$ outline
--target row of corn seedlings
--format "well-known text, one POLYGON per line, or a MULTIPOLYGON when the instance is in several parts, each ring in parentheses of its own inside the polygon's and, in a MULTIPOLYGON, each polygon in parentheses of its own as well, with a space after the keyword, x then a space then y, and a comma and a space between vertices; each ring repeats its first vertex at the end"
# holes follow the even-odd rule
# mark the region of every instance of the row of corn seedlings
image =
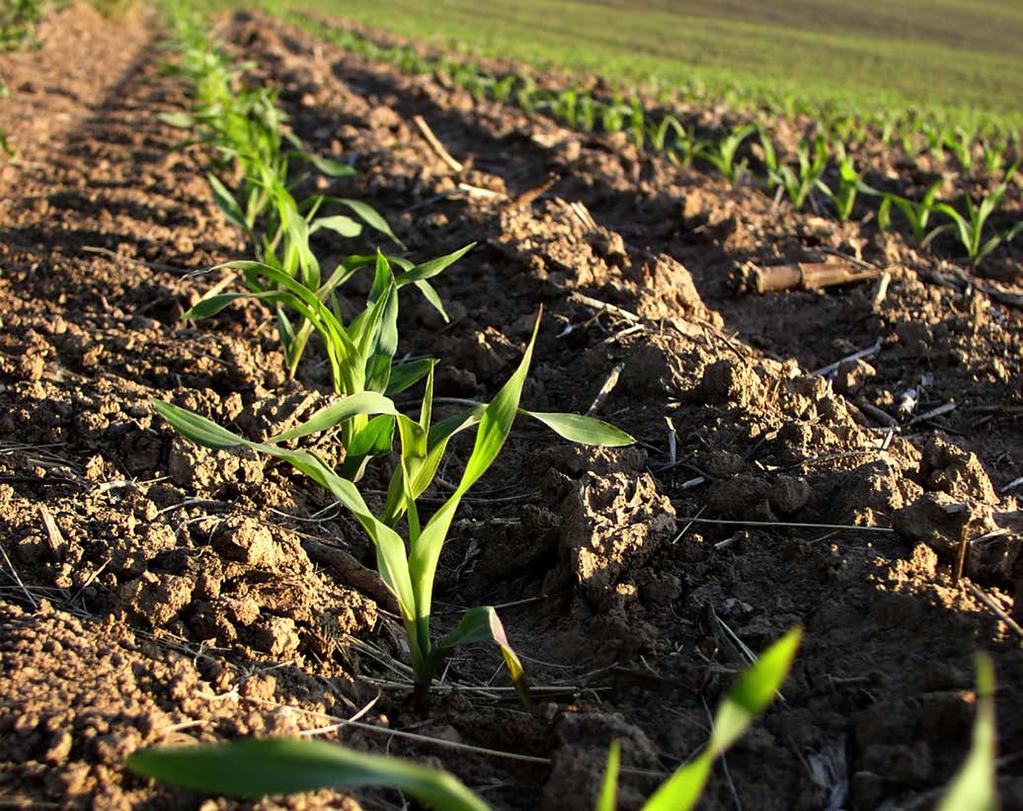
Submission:
POLYGON ((397 361, 399 291, 413 285, 447 318, 442 302, 429 281, 462 257, 473 246, 421 263, 381 253, 350 255, 324 279, 309 236, 323 227, 347 237, 360 231, 360 224, 344 215, 320 215, 323 206, 340 203, 385 237, 397 241, 386 222, 364 202, 318 195, 298 201, 291 192, 300 182, 288 175, 289 160, 299 159, 332 174, 351 171, 306 153, 286 123, 270 91, 242 83, 238 67, 208 38, 206 21, 186 4, 172 6, 179 71, 194 88, 193 110, 169 120, 190 128, 223 159, 235 163, 242 190, 236 195, 211 173, 213 193, 225 215, 247 235, 258 260, 236 260, 222 266, 242 271, 248 290, 207 295, 184 315, 189 319, 209 318, 239 299, 254 298, 273 305, 289 373, 294 373, 311 333, 318 333, 331 368, 331 379, 338 398, 292 430, 260 442, 251 441, 193 413, 164 402, 155 403, 156 410, 187 438, 211 448, 245 447, 284 460, 328 490, 356 518, 376 546, 379 575, 397 599, 408 637, 418 699, 424 700, 431 681, 455 647, 488 639, 498 644, 524 701, 528 701, 523 671, 492 607, 469 610, 454 630, 438 640, 431 635, 431 608, 434 577, 440 553, 462 498, 495 461, 518 415, 530 417, 571 441, 597 445, 630 445, 632 438, 607 423, 580 415, 526 411, 520 401, 540 324, 539 317, 518 368, 490 403, 478 403, 444 420, 434 420, 433 386, 436 358, 397 361), (474 430, 477 437, 459 484, 438 510, 428 517, 418 502, 435 478, 453 437, 474 430), (356 487, 368 464, 391 453, 397 435, 399 463, 393 466, 385 504, 374 513, 356 487), (284 446, 307 436, 338 430, 345 459, 340 470, 333 470, 314 453, 284 446), (372 285, 359 313, 346 323, 340 302, 347 280, 363 268, 372 273, 372 285), (423 398, 413 417, 401 412, 390 397, 423 382, 423 398))
MULTIPOLYGON (((246 292, 209 294, 186 314, 189 318, 211 317, 241 298, 257 298, 274 306, 289 373, 294 374, 310 333, 319 334, 330 364, 337 399, 291 430, 257 443, 169 402, 154 402, 155 410, 190 440, 215 450, 243 447, 284 460, 326 489, 355 517, 376 546, 378 574, 397 599, 407 636, 418 702, 423 706, 431 682, 455 647, 482 641, 496 642, 525 707, 530 705, 525 673, 492 606, 469 609, 451 632, 437 640, 431 630, 431 608, 436 567, 449 529, 463 496, 495 462, 518 415, 534 418, 571 442, 612 446, 632 443, 630 436, 607 423, 581 415, 527 411, 519 405, 540 326, 539 315, 520 364, 494 398, 443 420, 433 419, 435 358, 397 364, 399 289, 414 284, 443 315, 443 303, 427 281, 454 263, 472 246, 420 264, 381 253, 350 256, 324 280, 310 238, 320 228, 351 238, 367 225, 397 244, 386 222, 363 202, 317 195, 298 201, 292 193, 302 180, 289 176, 289 162, 301 161, 328 175, 347 174, 351 170, 308 153, 288 129, 271 91, 243 84, 240 69, 206 36, 206 21, 184 5, 173 6, 179 71, 194 88, 193 110, 170 120, 189 129, 218 156, 221 171, 233 166, 240 188, 234 193, 212 172, 209 180, 221 211, 245 234, 257 259, 226 263, 244 274, 246 292), (434 480, 453 437, 475 429, 474 445, 455 491, 428 517, 419 501, 434 480), (369 463, 391 454, 397 433, 398 453, 383 506, 374 513, 355 486, 369 463), (346 281, 362 268, 373 271, 373 284, 362 311, 345 325, 339 300, 346 281), (341 470, 334 470, 312 451, 291 447, 295 441, 339 428, 344 457, 341 470), (389 396, 421 382, 425 385, 421 401, 410 417, 389 396), (342 206, 359 219, 319 213, 330 204, 342 206)), ((401 789, 427 804, 444 809, 487 809, 487 804, 448 773, 385 757, 367 755, 313 742, 249 741, 221 746, 144 751, 128 761, 136 772, 200 790, 243 795, 277 794, 326 787, 381 785, 401 789)), ((778 641, 739 679, 719 709, 710 741, 701 754, 677 770, 644 805, 649 810, 692 808, 701 795, 713 765, 772 700, 787 675, 801 636, 797 628, 778 641)), ((613 742, 597 809, 615 809, 620 750, 613 742)))
POLYGON ((625 132, 636 146, 665 154, 675 164, 687 167, 699 163, 715 169, 732 185, 751 183, 786 198, 797 211, 810 203, 822 214, 830 213, 843 223, 851 218, 858 200, 873 198, 878 224, 884 229, 893 223, 888 213, 893 206, 904 213, 917 245, 925 248, 939 235, 951 231, 968 263, 973 267, 999 245, 1012 240, 1023 228, 1019 222, 998 231, 989 223, 1013 184, 1016 162, 1006 168, 1011 158, 1020 154, 1020 138, 1018 130, 957 126, 919 113, 879 113, 877 121, 868 121, 853 115, 827 111, 815 122, 816 136, 801 139, 795 149, 794 162, 780 162, 766 124, 746 122, 715 137, 698 137, 696 127, 669 113, 648 112, 638 96, 628 98, 617 92, 604 100, 577 86, 561 90, 540 89, 534 80, 513 75, 491 76, 471 63, 445 57, 427 57, 412 45, 382 45, 371 38, 348 28, 334 27, 293 12, 288 19, 347 49, 373 60, 388 62, 412 74, 439 73, 478 97, 518 105, 528 112, 543 112, 572 128, 587 132, 625 132), (856 165, 853 145, 863 145, 876 136, 887 146, 899 139, 908 157, 927 152, 940 161, 953 154, 964 174, 982 167, 988 178, 1001 176, 987 195, 977 200, 965 194, 960 209, 928 192, 921 201, 873 188, 865 181, 865 169, 856 165), (906 213, 919 206, 947 218, 946 224, 929 232, 931 240, 916 234, 914 220, 906 213), (762 153, 763 175, 757 178, 750 168, 746 142, 758 135, 762 153))
MULTIPOLYGON (((702 109, 717 107, 796 120, 812 119, 820 124, 824 133, 847 142, 860 142, 875 136, 887 144, 904 141, 908 144, 907 153, 916 153, 933 146, 933 134, 937 134, 941 144, 958 157, 964 154, 959 146, 965 141, 978 148, 983 141, 991 150, 999 143, 1007 149, 1020 146, 1019 125, 978 116, 944 114, 920 109, 854 111, 835 104, 809 103, 788 92, 775 97, 747 96, 740 87, 722 97, 712 95, 696 80, 672 91, 652 94, 662 104, 681 104, 702 109)), ((416 44, 384 44, 364 33, 349 27, 332 26, 299 12, 285 12, 287 19, 327 38, 341 47, 376 61, 385 61, 408 73, 421 74, 440 72, 480 97, 487 96, 503 102, 516 100, 529 110, 555 106, 568 116, 597 123, 607 117, 609 123, 622 116, 628 118, 638 99, 614 91, 606 100, 599 100, 582 87, 554 90, 538 87, 532 78, 509 74, 494 76, 465 60, 443 56, 427 56, 416 44)))

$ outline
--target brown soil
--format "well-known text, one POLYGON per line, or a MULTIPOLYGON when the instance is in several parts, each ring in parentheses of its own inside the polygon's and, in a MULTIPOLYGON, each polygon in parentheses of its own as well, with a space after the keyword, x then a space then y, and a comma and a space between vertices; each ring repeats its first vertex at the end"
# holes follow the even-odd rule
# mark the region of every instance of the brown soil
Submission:
MULTIPOLYGON (((351 727, 321 737, 446 765, 499 808, 591 809, 610 739, 622 739, 626 765, 668 773, 707 739, 708 709, 745 663, 735 638, 757 651, 798 622, 807 636, 783 698, 717 769, 705 807, 774 809, 929 807, 964 756, 973 715, 973 651, 991 652, 999 674, 1000 782, 1005 808, 1023 808, 1023 656, 1020 636, 990 608, 1012 612, 1021 524, 1015 494, 1001 489, 1023 474, 1022 312, 982 293, 933 283, 948 268, 865 225, 841 226, 643 155, 613 137, 583 138, 538 117, 345 55, 268 19, 225 21, 223 36, 258 63, 257 74, 279 86, 297 132, 318 151, 355 159, 360 177, 339 187, 378 206, 420 259, 480 241, 437 285, 455 318, 446 327, 420 302, 403 303, 405 348, 445 360, 439 395, 488 397, 513 367, 540 302, 546 311, 526 402, 537 409, 586 411, 614 369, 621 378, 597 412, 641 438, 635 449, 596 452, 568 446, 524 425, 460 515, 441 564, 438 623, 450 624, 462 606, 495 603, 542 702, 534 715, 519 710, 491 651, 479 648, 453 661, 426 719, 413 711, 397 622, 373 573, 370 544, 324 494, 271 460, 193 448, 151 414, 149 398, 167 398, 259 437, 307 414, 326 398, 325 371, 313 353, 297 381, 286 381, 267 313, 248 304, 196 327, 179 315, 220 277, 183 276, 245 250, 210 201, 202 152, 174 150, 181 136, 157 118, 184 103, 180 86, 162 72, 152 20, 110 23, 77 6, 47 21, 41 51, 3 56, 0 66, 14 96, 1 104, 20 160, 2 168, 0 211, 0 572, 0 802, 70 807, 199 807, 202 799, 126 775, 121 759, 140 745, 321 729, 370 705, 362 722, 434 738, 433 744, 351 727), (851 246, 892 274, 887 296, 875 303, 872 285, 735 298, 727 281, 746 261, 811 260, 851 246), (410 123, 420 113, 452 154, 471 165, 456 177, 410 123), (833 383, 808 373, 880 340, 877 355, 842 366, 833 383), (856 530, 702 523, 706 520, 858 525, 856 530), (564 179, 530 203, 519 198, 555 169, 564 179), (963 581, 951 580, 960 537, 971 542, 963 581), (585 295, 637 314, 595 313, 585 295), (919 389, 915 411, 899 411, 907 388, 919 389), (525 762, 478 751, 482 747, 541 759, 525 762), (936 418, 913 420, 945 402, 957 408, 936 418), (898 419, 897 432, 879 423, 878 407, 898 419), (459 193, 459 181, 496 194, 459 193)), ((400 807, 395 795, 367 791, 349 799, 327 792, 259 807, 400 807)), ((627 774, 622 807, 634 807, 652 783, 627 774)))

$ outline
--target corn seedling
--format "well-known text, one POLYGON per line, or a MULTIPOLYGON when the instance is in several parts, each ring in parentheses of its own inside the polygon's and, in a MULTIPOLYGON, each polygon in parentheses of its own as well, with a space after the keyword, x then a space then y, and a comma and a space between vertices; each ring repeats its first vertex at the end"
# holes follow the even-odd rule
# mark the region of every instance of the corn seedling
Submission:
POLYGON ((644 150, 646 139, 646 116, 639 99, 633 98, 629 106, 628 121, 628 127, 633 142, 640 151, 644 150))
POLYGON ((944 159, 944 148, 949 135, 946 128, 939 124, 928 122, 923 125, 920 131, 923 137, 924 143, 923 151, 929 152, 934 159, 939 161, 944 159))
POLYGON ((835 206, 837 216, 840 222, 846 222, 851 217, 857 196, 860 192, 870 195, 880 195, 880 192, 865 183, 861 174, 856 168, 854 159, 848 155, 843 144, 839 143, 836 150, 839 174, 839 182, 837 190, 833 190, 825 185, 822 190, 831 199, 835 206))
POLYGON ((525 677, 493 607, 471 608, 452 632, 436 641, 431 637, 431 606, 436 569, 447 534, 462 498, 495 461, 519 413, 540 421, 566 439, 584 444, 619 446, 633 443, 632 437, 595 418, 569 414, 528 412, 518 408, 539 327, 539 317, 519 366, 489 404, 481 404, 453 417, 433 423, 433 372, 431 363, 418 420, 398 412, 392 401, 377 392, 363 391, 320 410, 299 426, 262 443, 250 441, 188 411, 163 402, 153 403, 159 414, 190 440, 210 448, 244 447, 282 459, 331 492, 334 497, 351 512, 376 546, 378 573, 397 601, 408 638, 418 703, 423 704, 432 680, 456 646, 490 640, 498 645, 512 679, 524 703, 529 703, 525 677), (356 453, 373 453, 375 441, 388 448, 395 428, 400 438, 400 460, 391 478, 385 503, 379 515, 374 515, 353 483, 331 469, 312 452, 282 448, 280 443, 330 429, 358 418, 363 426, 347 449, 356 453), (452 436, 475 427, 475 444, 456 489, 428 520, 424 520, 417 502, 434 480, 452 436), (405 540, 396 531, 402 517, 408 530, 405 540))
POLYGON ((963 172, 968 172, 972 169, 973 159, 972 154, 974 138, 972 133, 960 126, 956 127, 945 135, 945 147, 954 154, 963 172))
POLYGON ((761 148, 761 156, 766 174, 764 181, 764 186, 768 193, 779 187, 781 183, 777 153, 772 140, 765 128, 757 127, 758 138, 761 148))
POLYGON ((717 142, 701 148, 697 156, 712 164, 723 176, 730 185, 735 185, 744 172, 746 167, 745 160, 737 164, 735 160, 739 149, 744 141, 758 130, 754 124, 747 124, 737 128, 717 142))
MULTIPOLYGON (((141 750, 128 757, 126 766, 137 774, 209 794, 256 797, 332 788, 339 789, 379 786, 403 791, 428 806, 443 811, 490 811, 490 806, 447 771, 420 766, 398 758, 367 754, 319 741, 297 741, 267 739, 198 746, 141 750)), ((734 684, 717 709, 710 741, 699 755, 675 771, 642 806, 640 811, 691 811, 703 793, 714 762, 732 746, 770 704, 785 681, 799 645, 801 630, 795 627, 772 645, 734 684)), ((594 811, 616 811, 617 785, 620 768, 620 743, 611 743, 605 775, 594 811)), ((958 807, 973 811, 981 806, 967 805, 958 807)))
POLYGON ((995 174, 1001 171, 1005 163, 1005 158, 1008 148, 1007 140, 996 141, 992 139, 983 139, 981 143, 982 159, 985 169, 988 174, 995 174))
MULTIPOLYGON (((289 372, 293 374, 313 332, 318 334, 323 344, 330 368, 332 385, 336 393, 348 397, 364 393, 397 394, 422 379, 432 367, 432 360, 420 360, 394 364, 398 343, 398 291, 409 285, 415 286, 446 320, 447 315, 430 281, 471 249, 471 245, 416 266, 401 258, 388 258, 379 252, 374 256, 353 256, 344 261, 322 285, 309 286, 278 268, 254 261, 234 261, 221 266, 243 271, 249 292, 218 293, 201 300, 185 314, 185 318, 198 320, 216 315, 235 301, 249 298, 261 300, 276 306, 279 338, 285 351, 289 372), (365 308, 346 327, 337 306, 328 306, 335 289, 361 270, 372 268, 374 279, 365 308), (289 315, 297 318, 297 326, 289 315)), ((367 418, 355 415, 343 424, 343 446, 349 451, 346 475, 356 477, 373 444, 359 444, 363 430, 367 428, 367 418), (358 447, 367 448, 362 454, 353 452, 358 447)))
POLYGON ((878 211, 878 226, 882 229, 889 228, 891 220, 891 209, 893 205, 901 211, 911 229, 915 243, 919 246, 924 247, 937 235, 933 232, 928 233, 927 228, 931 213, 935 210, 937 194, 942 184, 940 180, 934 182, 926 191, 920 201, 914 201, 896 194, 885 194, 878 211))
POLYGON ((796 210, 801 210, 815 189, 826 193, 830 191, 820 178, 827 164, 827 155, 826 142, 823 135, 818 135, 814 142, 812 156, 809 144, 802 138, 797 148, 798 171, 786 164, 778 165, 776 170, 777 184, 784 188, 791 203, 796 210))
MULTIPOLYGON (((354 199, 315 195, 298 202, 291 191, 304 177, 290 178, 289 162, 298 159, 331 176, 351 175, 350 167, 309 154, 286 125, 286 118, 276 105, 275 95, 264 88, 247 88, 240 82, 240 70, 207 40, 201 18, 186 6, 176 6, 173 10, 181 57, 178 71, 190 81, 196 92, 193 112, 168 117, 172 124, 197 129, 199 140, 211 146, 225 160, 239 165, 243 178, 240 195, 235 195, 212 172, 209 176, 215 202, 228 220, 248 236, 258 261, 233 265, 242 271, 249 292, 202 301, 186 315, 192 318, 208 317, 236 298, 251 296, 264 299, 276 307, 279 337, 284 349, 289 375, 293 376, 313 330, 319 331, 327 345, 335 391, 350 394, 359 392, 359 374, 352 365, 352 352, 338 345, 347 336, 339 317, 335 290, 359 268, 373 263, 373 257, 347 259, 325 282, 310 241, 317 231, 330 231, 347 238, 360 235, 364 224, 398 242, 385 220, 370 205, 354 199), (338 214, 318 216, 325 206, 341 206, 355 217, 338 214), (300 287, 305 293, 304 300, 295 293, 300 287), (333 313, 322 305, 333 304, 333 313), (325 316, 334 316, 333 323, 325 320, 325 316)), ((421 266, 415 284, 444 315, 443 309, 421 266)))
POLYGON ((941 232, 953 229, 966 253, 971 267, 975 266, 994 250, 1003 242, 1012 240, 1018 233, 1023 232, 1023 222, 1018 222, 1006 232, 994 235, 984 240, 984 229, 987 221, 1000 205, 1015 172, 1016 166, 1012 165, 1006 174, 1001 184, 977 204, 968 194, 965 201, 967 214, 965 217, 950 205, 938 202, 933 209, 951 218, 952 222, 944 225, 928 234, 928 241, 941 232))

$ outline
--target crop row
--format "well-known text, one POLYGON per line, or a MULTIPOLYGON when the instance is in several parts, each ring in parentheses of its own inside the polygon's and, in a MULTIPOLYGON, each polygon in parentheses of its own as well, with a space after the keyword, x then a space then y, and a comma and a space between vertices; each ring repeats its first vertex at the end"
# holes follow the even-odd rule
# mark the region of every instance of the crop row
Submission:
MULTIPOLYGON (((829 213, 842 223, 852 218, 858 202, 872 200, 878 228, 893 227, 892 209, 900 213, 903 228, 919 248, 929 247, 941 234, 951 234, 960 254, 972 266, 1023 231, 1023 221, 999 227, 993 218, 1012 188, 1020 152, 1020 134, 1017 129, 968 127, 918 113, 883 112, 870 119, 827 110, 805 128, 806 134, 780 159, 783 146, 777 139, 771 116, 760 114, 755 121, 742 121, 718 131, 707 132, 697 114, 671 113, 660 107, 649 109, 640 95, 598 94, 583 86, 558 89, 542 87, 530 76, 488 73, 472 62, 444 56, 428 56, 414 44, 383 44, 352 28, 330 25, 301 13, 289 12, 286 19, 337 45, 372 60, 388 63, 411 75, 438 73, 479 99, 516 104, 527 112, 545 113, 571 128, 587 133, 623 133, 639 150, 661 153, 681 167, 699 166, 717 171, 731 185, 752 185, 773 196, 785 197, 796 211, 810 205, 820 214, 829 213), (883 188, 892 184, 886 174, 857 163, 856 155, 873 141, 880 141, 888 153, 900 146, 907 161, 924 154, 941 167, 943 176, 933 182, 919 199, 883 188), (946 172, 957 169, 965 185, 969 178, 987 190, 977 198, 967 191, 959 205, 936 198, 946 172), (927 225, 932 213, 946 220, 936 227, 927 225)), ((795 108, 784 111, 790 121, 805 117, 805 111, 795 108)))
MULTIPOLYGON (((609 424, 581 415, 529 412, 519 406, 540 322, 538 318, 520 365, 493 399, 441 421, 433 422, 434 358, 397 363, 399 289, 416 284, 445 318, 443 303, 428 282, 472 247, 418 265, 398 257, 353 255, 340 263, 324 284, 310 237, 321 228, 346 238, 359 234, 364 223, 395 243, 399 242, 384 220, 364 202, 318 195, 300 200, 293 195, 305 178, 289 175, 289 161, 298 160, 329 176, 348 175, 349 168, 307 152, 289 129, 270 89, 245 84, 242 70, 207 36, 204 18, 183 2, 169 8, 175 33, 176 69, 192 89, 190 111, 163 116, 168 123, 188 129, 209 150, 220 173, 232 172, 237 181, 234 193, 213 171, 208 177, 217 206, 245 235, 257 259, 229 262, 224 267, 242 271, 247 291, 207 295, 184 315, 188 320, 212 316, 241 298, 257 298, 274 307, 289 374, 293 376, 311 330, 318 332, 331 365, 336 400, 293 429, 262 442, 252 442, 192 412, 162 401, 153 402, 158 413, 190 440, 215 449, 244 447, 283 459, 329 491, 356 518, 376 546, 379 575, 396 598, 406 631, 419 707, 424 709, 430 683, 456 646, 489 640, 497 644, 524 706, 531 705, 525 674, 493 607, 469 609, 451 633, 437 640, 431 634, 430 612, 434 575, 446 536, 462 497, 496 460, 517 415, 531 416, 567 439, 588 444, 625 445, 633 439, 609 424), (433 481, 452 437, 475 427, 476 439, 455 492, 427 519, 416 502, 433 481), (391 453, 397 432, 399 449, 383 508, 375 515, 355 487, 370 462, 391 453), (344 463, 336 472, 313 452, 285 447, 285 443, 339 428, 344 463), (347 280, 362 267, 373 271, 373 282, 363 310, 345 325, 338 299, 347 280), (426 380, 417 418, 400 412, 389 396, 426 380), (330 205, 343 206, 362 220, 318 213, 330 205)), ((317 788, 380 784, 400 788, 426 802, 450 809, 484 809, 487 805, 447 773, 311 742, 249 741, 223 747, 140 752, 128 762, 135 771, 195 788, 228 793, 261 794, 317 788)), ((795 630, 778 642, 735 686, 722 706, 714 735, 702 755, 670 778, 645 806, 651 810, 683 808, 697 800, 715 759, 732 744, 771 700, 788 672, 801 634, 795 630)), ((600 809, 614 809, 619 756, 617 744, 611 750, 600 809)))
MULTIPOLYGON (((430 610, 435 572, 447 533, 463 496, 496 460, 518 415, 532 417, 570 441, 599 445, 625 445, 633 439, 609 424, 578 414, 528 412, 519 405, 540 325, 539 315, 520 364, 494 398, 436 423, 433 418, 435 358, 397 361, 399 290, 412 285, 446 318, 443 302, 429 282, 473 247, 420 263, 382 253, 349 255, 324 279, 312 236, 321 231, 347 240, 368 229, 400 245, 384 219, 363 201, 317 194, 297 198, 308 177, 289 171, 296 162, 330 178, 352 174, 349 166, 309 153, 290 129, 271 89, 246 83, 244 72, 207 34, 206 19, 182 1, 171 6, 177 71, 191 88, 191 110, 164 119, 190 131, 214 161, 208 182, 219 209, 245 236, 255 257, 219 266, 242 272, 245 290, 209 293, 184 315, 190 319, 211 317, 240 299, 256 298, 273 308, 288 374, 294 376, 312 333, 318 334, 330 364, 335 400, 296 427, 261 442, 252 441, 168 402, 154 401, 155 410, 191 441, 215 449, 243 447, 282 459, 325 488, 353 515, 376 546, 378 574, 397 600, 407 635, 418 707, 424 712, 431 682, 455 647, 488 640, 498 646, 524 706, 530 706, 529 688, 522 667, 492 606, 470 609, 451 632, 437 640, 432 634, 430 610), (477 433, 460 481, 447 500, 428 519, 417 501, 433 482, 452 437, 472 428, 477 433), (374 514, 356 486, 369 464, 393 455, 396 433, 398 447, 384 506, 374 514), (345 462, 335 471, 314 452, 290 447, 294 440, 338 430, 345 462), (340 300, 349 279, 363 269, 373 275, 362 310, 345 324, 340 300), (425 388, 414 418, 400 411, 390 397, 421 382, 425 388), (335 207, 347 213, 324 214, 335 207)), ((488 805, 447 772, 309 741, 244 741, 226 745, 146 750, 128 759, 135 772, 200 790, 248 796, 377 784, 397 788, 436 808, 484 811, 488 805)), ((707 747, 664 782, 643 807, 649 811, 692 808, 699 799, 715 760, 735 742, 773 699, 790 669, 801 635, 795 628, 767 650, 724 696, 707 747)), ((970 761, 953 784, 943 807, 973 808, 993 791, 993 678, 988 660, 977 660, 982 696, 975 744, 979 766, 970 761)), ((620 762, 619 744, 612 744, 597 811, 614 810, 620 762)))

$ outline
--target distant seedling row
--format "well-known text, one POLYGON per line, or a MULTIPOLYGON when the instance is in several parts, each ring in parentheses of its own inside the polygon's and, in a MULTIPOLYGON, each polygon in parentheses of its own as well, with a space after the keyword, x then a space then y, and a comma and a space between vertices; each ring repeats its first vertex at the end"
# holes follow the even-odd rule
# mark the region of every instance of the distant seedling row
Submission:
MULTIPOLYGON (((776 133, 779 115, 794 123, 807 118, 808 109, 794 102, 759 112, 754 121, 743 121, 716 133, 703 133, 696 114, 672 113, 660 106, 651 109, 639 95, 597 94, 585 87, 543 88, 530 76, 490 74, 471 61, 443 56, 428 56, 413 44, 383 44, 359 31, 296 12, 284 13, 287 20, 342 48, 414 75, 438 73, 477 98, 516 104, 525 111, 547 114, 569 127, 586 133, 624 133, 639 150, 664 154, 673 164, 714 169, 731 185, 749 184, 788 200, 796 211, 809 206, 844 223, 853 217, 858 201, 862 210, 873 212, 880 229, 893 227, 892 209, 901 213, 906 231, 920 249, 930 247, 941 234, 951 234, 958 244, 958 252, 972 267, 1023 231, 1023 220, 999 225, 998 215, 1007 197, 1016 190, 1015 172, 1021 149, 1020 130, 1003 124, 967 126, 920 113, 879 112, 867 117, 822 108, 788 155, 782 156, 776 133), (921 155, 928 155, 947 175, 957 176, 965 189, 960 202, 936 199, 943 182, 935 181, 920 199, 878 187, 892 183, 878 171, 875 183, 868 182, 869 166, 857 165, 855 155, 874 141, 901 154, 910 165, 921 155), (944 223, 926 228, 931 213, 945 219, 944 223), (977 198, 970 189, 973 185, 988 189, 977 198)), ((907 176, 900 185, 909 189, 914 182, 907 176)))

